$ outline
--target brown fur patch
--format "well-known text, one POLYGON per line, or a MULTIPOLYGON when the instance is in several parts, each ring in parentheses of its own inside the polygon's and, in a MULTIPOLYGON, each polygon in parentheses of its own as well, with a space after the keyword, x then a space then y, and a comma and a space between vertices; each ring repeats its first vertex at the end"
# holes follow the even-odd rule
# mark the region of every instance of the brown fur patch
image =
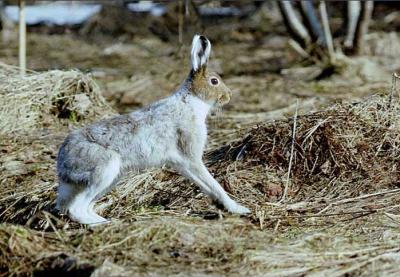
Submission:
POLYGON ((190 87, 193 94, 203 100, 207 102, 213 102, 217 103, 221 105, 225 104, 229 102, 231 97, 231 91, 224 83, 221 78, 217 73, 213 72, 208 72, 206 68, 201 68, 201 69, 191 74, 190 83, 191 83, 190 87), (219 79, 219 86, 214 86, 210 84, 209 79, 213 77, 219 79))
POLYGON ((184 154, 186 155, 190 155, 190 145, 187 143, 187 139, 185 134, 183 130, 179 128, 177 130, 177 146, 180 151, 184 154))

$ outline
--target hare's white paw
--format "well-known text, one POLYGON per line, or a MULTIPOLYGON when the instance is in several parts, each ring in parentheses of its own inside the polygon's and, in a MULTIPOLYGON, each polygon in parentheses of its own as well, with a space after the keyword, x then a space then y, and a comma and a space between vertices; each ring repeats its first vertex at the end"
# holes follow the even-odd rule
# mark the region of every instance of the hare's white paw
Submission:
POLYGON ((78 218, 74 217, 72 218, 82 224, 85 224, 91 226, 95 226, 110 223, 108 222, 111 222, 104 218, 99 216, 95 216, 89 215, 89 216, 82 218, 84 217, 78 218))
POLYGON ((94 213, 91 213, 91 222, 87 223, 88 225, 93 226, 101 225, 110 223, 110 221, 94 213))
POLYGON ((91 227, 102 225, 103 225, 111 223, 111 221, 104 219, 104 220, 91 223, 89 223, 87 224, 91 227))
POLYGON ((70 218, 82 224, 86 224, 92 226, 108 223, 109 221, 93 212, 85 209, 69 209, 69 214, 70 218))
POLYGON ((248 214, 252 212, 247 208, 239 204, 235 203, 233 204, 228 207, 227 208, 229 212, 237 214, 248 214))

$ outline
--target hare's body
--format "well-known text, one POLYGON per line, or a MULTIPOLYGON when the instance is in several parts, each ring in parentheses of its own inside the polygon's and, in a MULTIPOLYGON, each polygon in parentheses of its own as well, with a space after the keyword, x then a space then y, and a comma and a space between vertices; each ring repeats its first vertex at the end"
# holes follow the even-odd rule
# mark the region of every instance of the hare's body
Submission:
POLYGON ((120 175, 129 170, 138 170, 165 165, 172 167, 198 185, 204 193, 221 202, 229 211, 237 213, 245 213, 249 211, 231 199, 214 179, 203 164, 202 157, 207 138, 206 117, 213 105, 218 101, 226 101, 230 92, 225 86, 221 86, 225 94, 213 95, 209 90, 204 91, 204 82, 197 80, 193 70, 189 77, 176 93, 143 109, 134 112, 98 122, 71 133, 66 139, 60 149, 57 162, 57 167, 59 179, 59 189, 57 205, 60 210, 68 212, 72 219, 82 223, 93 224, 106 221, 93 211, 94 202, 115 183, 120 175))

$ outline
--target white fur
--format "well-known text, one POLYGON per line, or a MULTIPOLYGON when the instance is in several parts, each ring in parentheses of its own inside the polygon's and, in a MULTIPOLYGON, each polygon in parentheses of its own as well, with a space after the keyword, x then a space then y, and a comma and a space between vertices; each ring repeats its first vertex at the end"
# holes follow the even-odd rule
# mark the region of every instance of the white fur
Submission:
POLYGON ((200 35, 195 35, 192 42, 191 59, 192 64, 192 68, 195 72, 196 71, 201 67, 207 64, 211 51, 211 45, 210 41, 206 38, 207 44, 207 45, 205 49, 203 49, 203 46, 200 37, 200 35), (199 52, 200 53, 203 52, 203 54, 199 56, 199 52))
MULTIPOLYGON (((108 221, 106 219, 96 214, 94 210, 94 201, 96 197, 109 188, 117 176, 119 175, 121 162, 119 157, 116 154, 110 161, 104 170, 98 184, 92 186, 76 195, 74 200, 70 204, 68 208, 69 214, 72 219, 77 221, 83 224, 89 224, 93 225, 105 223, 108 221)), ((60 186, 63 190, 62 194, 68 193, 70 189, 65 190, 66 186, 60 186)))
POLYGON ((190 97, 188 100, 189 105, 191 106, 194 112, 197 122, 198 123, 203 124, 206 120, 207 116, 211 109, 211 105, 208 104, 196 97, 190 97))

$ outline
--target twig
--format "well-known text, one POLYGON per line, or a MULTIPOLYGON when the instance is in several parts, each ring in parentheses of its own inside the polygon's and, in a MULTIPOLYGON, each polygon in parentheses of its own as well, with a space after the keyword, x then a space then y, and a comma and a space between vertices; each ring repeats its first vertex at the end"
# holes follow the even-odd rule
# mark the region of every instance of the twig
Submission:
POLYGON ((322 120, 316 125, 309 129, 302 143, 302 147, 305 143, 319 127, 326 123, 327 121, 331 119, 331 116, 327 117, 326 119, 322 120))
POLYGON ((363 217, 373 214, 377 212, 377 210, 371 210, 371 211, 363 213, 361 213, 352 217, 353 218, 348 219, 340 220, 341 222, 345 222, 357 219, 363 217))
POLYGON ((311 41, 311 37, 306 28, 300 20, 296 14, 291 1, 277 1, 282 16, 285 24, 289 32, 295 40, 299 42, 303 47, 309 45, 311 41))
POLYGON ((372 210, 368 211, 360 211, 346 212, 342 212, 326 214, 322 214, 316 213, 318 214, 302 215, 290 215, 274 216, 270 216, 269 219, 276 219, 295 218, 317 218, 330 217, 341 216, 350 215, 354 215, 353 219, 357 216, 363 216, 378 212, 376 211, 378 210, 372 210))
POLYGON ((329 204, 325 209, 324 207, 323 211, 326 210, 327 207, 330 207, 336 205, 343 204, 359 200, 376 196, 378 196, 395 193, 399 193, 400 191, 400 189, 395 189, 387 191, 386 191, 369 194, 356 197, 352 198, 343 199, 335 202, 329 203, 329 204))
POLYGON ((54 216, 45 211, 43 211, 44 217, 45 215, 46 220, 55 233, 59 240, 63 242, 65 245, 66 243, 66 242, 63 238, 58 231, 58 230, 53 223, 51 217, 54 218, 55 218, 54 216))
MULTIPOLYGON (((317 214, 321 214, 328 210, 334 206, 341 204, 345 204, 347 203, 372 197, 386 195, 386 194, 399 193, 400 191, 400 189, 393 189, 395 190, 391 190, 383 192, 379 192, 371 194, 363 195, 358 197, 352 198, 343 199, 335 202, 329 203, 327 206, 317 213, 317 214)), ((380 209, 375 209, 378 210, 382 210, 380 209)))
MULTIPOLYGON (((183 0, 179 0, 178 5, 178 27, 179 39, 179 43, 182 44, 183 42, 183 23, 184 19, 183 8, 183 0)), ((185 5, 185 9, 187 7, 186 3, 185 5)))
POLYGON ((133 238, 134 238, 140 234, 140 230, 135 230, 130 233, 130 235, 121 240, 117 242, 106 245, 93 250, 88 252, 89 253, 98 253, 105 250, 106 249, 113 248, 118 246, 124 243, 133 238))
POLYGON ((292 39, 290 39, 288 43, 292 48, 295 51, 301 56, 304 58, 309 58, 310 56, 303 48, 298 42, 292 39))
POLYGON ((400 225, 400 222, 398 218, 396 218, 400 216, 396 215, 390 213, 384 212, 384 215, 393 221, 397 224, 400 225))
POLYGON ((274 228, 274 233, 276 233, 279 227, 281 220, 282 219, 278 219, 276 224, 274 228))
POLYGON ((392 100, 394 96, 394 93, 396 89, 396 80, 399 79, 400 79, 400 77, 395 71, 392 75, 392 81, 390 94, 389 99, 388 108, 391 109, 392 100))
POLYGON ((292 139, 291 152, 290 157, 288 170, 286 183, 285 185, 284 192, 281 199, 280 199, 278 203, 282 203, 285 199, 287 195, 290 182, 291 169, 292 167, 294 152, 294 146, 296 142, 295 137, 296 139, 296 133, 297 123, 298 111, 299 101, 297 98, 296 104, 296 108, 294 118, 293 126, 292 139))

